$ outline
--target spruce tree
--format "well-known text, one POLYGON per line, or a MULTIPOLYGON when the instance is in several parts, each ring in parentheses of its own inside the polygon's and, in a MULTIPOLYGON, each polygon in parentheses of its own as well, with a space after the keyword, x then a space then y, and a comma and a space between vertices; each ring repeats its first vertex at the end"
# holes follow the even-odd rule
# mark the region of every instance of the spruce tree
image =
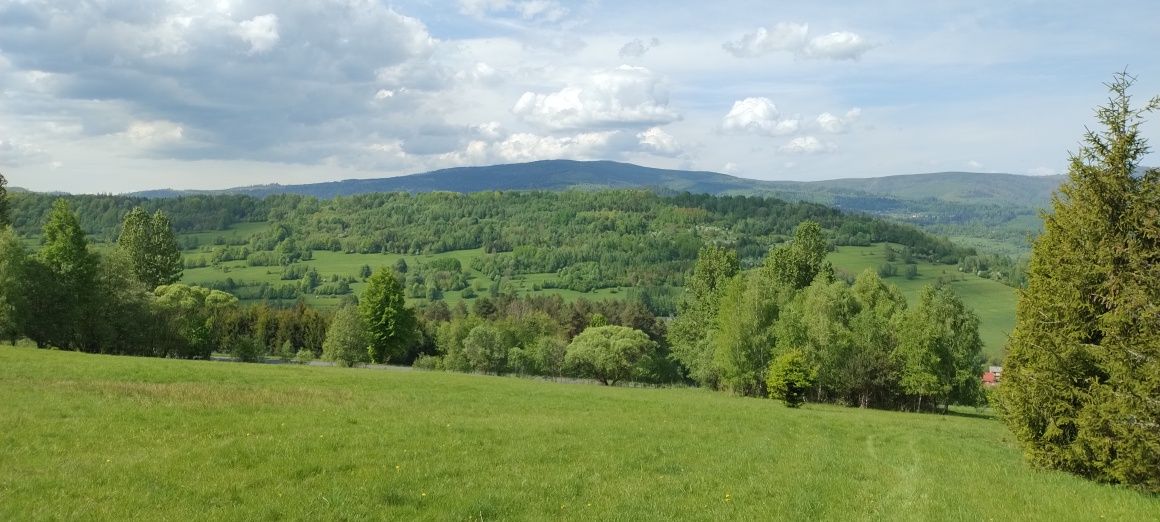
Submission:
POLYGON ((1070 157, 1069 178, 1052 200, 1052 211, 1045 215, 1045 231, 1035 242, 1028 275, 1029 281, 1017 307, 1017 324, 1011 336, 1000 392, 1004 417, 1033 464, 1068 471, 1106 482, 1133 484, 1154 492, 1160 491, 1160 171, 1139 172, 1139 163, 1149 149, 1139 130, 1145 114, 1160 108, 1160 96, 1141 107, 1133 107, 1128 91, 1135 78, 1121 72, 1109 86, 1110 100, 1095 112, 1103 129, 1086 131, 1080 150, 1070 157))

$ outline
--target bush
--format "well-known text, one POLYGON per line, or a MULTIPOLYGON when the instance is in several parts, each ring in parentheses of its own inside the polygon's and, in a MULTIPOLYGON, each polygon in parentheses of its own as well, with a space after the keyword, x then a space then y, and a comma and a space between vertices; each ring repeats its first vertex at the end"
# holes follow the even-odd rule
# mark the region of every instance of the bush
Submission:
POLYGON ((771 364, 767 378, 768 391, 771 398, 780 399, 790 408, 796 408, 805 402, 805 393, 813 384, 817 376, 817 370, 808 363, 804 353, 796 348, 786 352, 777 357, 771 364))
POLYGON ((613 385, 620 381, 638 377, 648 377, 643 371, 650 359, 657 354, 658 345, 642 331, 622 326, 599 326, 587 328, 576 337, 568 347, 565 357, 565 365, 579 376, 593 378, 606 385, 613 385))

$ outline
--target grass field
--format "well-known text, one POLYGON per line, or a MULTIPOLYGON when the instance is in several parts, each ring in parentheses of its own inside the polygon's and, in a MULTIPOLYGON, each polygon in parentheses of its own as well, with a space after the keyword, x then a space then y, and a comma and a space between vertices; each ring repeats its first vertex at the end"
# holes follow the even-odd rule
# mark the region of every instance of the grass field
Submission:
MULTIPOLYGON (((997 282, 961 273, 953 265, 939 265, 923 262, 918 263, 918 276, 913 279, 903 278, 901 262, 896 262, 900 275, 885 279, 890 283, 898 286, 911 304, 915 303, 923 285, 937 282, 941 278, 947 280, 966 305, 975 311, 980 319, 980 335, 984 344, 984 354, 995 360, 1001 360, 1007 337, 1014 327, 1017 290, 997 282)), ((865 247, 840 247, 828 257, 836 269, 855 275, 867 268, 876 269, 886 262, 884 248, 880 245, 865 247)))
POLYGON ((101 356, 1 347, 0 366, 0 519, 346 520, 629 520, 686 519, 709 520, 1154 520, 1160 511, 1160 498, 1089 482, 1066 474, 1032 470, 1021 459, 1000 422, 983 417, 908 414, 810 405, 795 412, 772 400, 743 399, 697 389, 636 389, 459 374, 240 364, 101 356))

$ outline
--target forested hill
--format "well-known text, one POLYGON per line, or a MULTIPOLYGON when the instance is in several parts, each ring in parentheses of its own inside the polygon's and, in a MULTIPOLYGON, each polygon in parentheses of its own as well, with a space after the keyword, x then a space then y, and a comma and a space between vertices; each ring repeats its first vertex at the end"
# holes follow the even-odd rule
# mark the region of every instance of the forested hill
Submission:
POLYGON ((403 176, 374 179, 358 179, 299 185, 266 185, 231 188, 219 191, 190 191, 156 190, 132 194, 144 197, 166 197, 195 194, 240 194, 262 197, 277 194, 293 194, 327 198, 379 192, 408 192, 415 193, 439 191, 468 193, 481 191, 646 188, 667 191, 713 194, 775 195, 784 199, 815 201, 857 211, 873 211, 884 206, 898 206, 906 200, 934 199, 976 205, 1005 205, 1044 207, 1049 201, 1051 193, 1062 181, 1061 175, 1040 177, 993 173, 948 172, 805 182, 753 180, 712 172, 660 169, 610 161, 545 160, 527 163, 454 168, 403 176), (861 208, 857 201, 881 199, 873 208, 861 208), (883 203, 898 199, 893 205, 883 203))
POLYGON ((1008 254, 1026 253, 1027 238, 1040 232, 1039 210, 1048 206, 1052 191, 1063 181, 1061 176, 1039 177, 992 173, 949 172, 807 182, 751 180, 712 172, 657 169, 609 161, 552 160, 518 164, 455 168, 392 178, 351 180, 301 185, 264 185, 205 192, 161 190, 136 193, 139 197, 162 198, 184 195, 234 194, 261 197, 282 194, 311 196, 324 199, 368 193, 391 192, 423 193, 440 191, 466 193, 496 191, 645 188, 663 194, 683 193, 721 195, 752 195, 771 196, 786 200, 819 203, 844 210, 875 215, 918 226, 933 233, 953 237, 970 245, 1008 254))
POLYGON ((293 194, 327 198, 379 192, 407 192, 416 193, 440 191, 467 193, 488 191, 539 190, 557 191, 571 189, 648 188, 682 192, 713 194, 769 192, 775 188, 769 183, 710 172, 659 169, 609 161, 546 160, 526 163, 489 166, 452 168, 411 175, 376 179, 359 179, 300 185, 269 185, 242 187, 210 192, 190 192, 163 190, 141 192, 133 195, 148 197, 167 197, 195 193, 217 193, 240 194, 262 197, 277 194, 293 194))
POLYGON ((936 173, 901 175, 872 178, 857 178, 830 180, 804 183, 808 188, 832 190, 836 192, 855 191, 895 197, 901 199, 936 199, 961 203, 980 204, 986 203, 1019 206, 1046 207, 1054 190, 1064 181, 1065 177, 1060 175, 1048 176, 1030 176, 998 173, 942 172, 936 173))

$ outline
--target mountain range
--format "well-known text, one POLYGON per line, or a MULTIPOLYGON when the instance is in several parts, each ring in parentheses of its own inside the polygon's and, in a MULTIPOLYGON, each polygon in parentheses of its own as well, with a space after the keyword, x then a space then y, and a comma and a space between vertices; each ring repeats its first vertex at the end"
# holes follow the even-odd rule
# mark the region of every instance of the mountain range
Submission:
POLYGON ((488 166, 451 168, 416 174, 378 179, 358 179, 298 185, 257 185, 210 191, 152 190, 131 194, 142 197, 171 197, 194 194, 241 194, 263 197, 276 194, 296 194, 327 198, 377 192, 425 192, 436 191, 469 192, 505 190, 556 190, 622 188, 647 188, 661 191, 740 195, 770 195, 792 200, 807 200, 857 210, 905 207, 904 202, 929 199, 974 205, 989 205, 1043 208, 1049 203, 1051 194, 1063 180, 1064 176, 1027 176, 993 173, 948 172, 803 182, 754 180, 715 172, 660 169, 610 161, 543 160, 534 162, 488 166), (857 200, 861 204, 851 205, 851 200, 857 200))

